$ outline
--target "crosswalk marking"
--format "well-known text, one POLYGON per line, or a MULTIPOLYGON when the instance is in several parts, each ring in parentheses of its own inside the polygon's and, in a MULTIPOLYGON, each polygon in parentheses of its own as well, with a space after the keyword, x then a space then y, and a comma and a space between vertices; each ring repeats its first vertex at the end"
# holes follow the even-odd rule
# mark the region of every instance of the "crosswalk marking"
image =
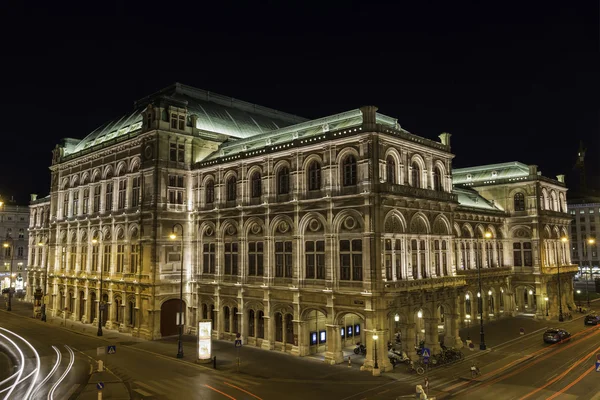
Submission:
MULTIPOLYGON (((175 393, 180 391, 182 387, 188 387, 192 378, 193 381, 193 377, 183 377, 175 379, 154 380, 149 382, 133 381, 134 384, 143 388, 144 389, 154 393, 167 396, 171 393, 175 393)), ((258 383, 250 381, 243 378, 239 378, 237 377, 227 377, 223 379, 224 383, 228 385, 227 383, 239 385, 240 387, 247 388, 251 385, 258 385, 258 383)))

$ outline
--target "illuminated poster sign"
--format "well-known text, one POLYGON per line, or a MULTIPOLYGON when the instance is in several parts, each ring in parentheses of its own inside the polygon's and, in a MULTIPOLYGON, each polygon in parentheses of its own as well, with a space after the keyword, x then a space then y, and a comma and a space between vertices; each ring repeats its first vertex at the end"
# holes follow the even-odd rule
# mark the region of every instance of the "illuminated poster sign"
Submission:
POLYGON ((200 320, 198 328, 198 360, 207 360, 212 358, 212 320, 200 320))

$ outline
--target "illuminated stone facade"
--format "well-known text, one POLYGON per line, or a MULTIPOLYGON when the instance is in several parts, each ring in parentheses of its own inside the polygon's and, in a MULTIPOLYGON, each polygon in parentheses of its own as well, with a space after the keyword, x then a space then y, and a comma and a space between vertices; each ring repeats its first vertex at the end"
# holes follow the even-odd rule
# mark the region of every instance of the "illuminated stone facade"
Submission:
MULTIPOLYGON (((106 327, 153 339, 175 334, 182 264, 186 332, 194 334, 199 319, 213 319, 215 338, 232 339, 238 331, 246 344, 302 355, 324 351, 326 362, 342 362, 342 348, 361 340, 371 349, 375 332, 384 344, 397 330, 402 332, 404 350, 413 355, 413 344, 421 339, 436 352, 438 331, 443 331, 445 346, 463 346, 458 331, 469 319, 476 320, 477 266, 481 266, 483 319, 524 312, 543 318, 547 304, 550 318, 557 316, 557 266, 561 265, 563 308, 573 305, 570 280, 575 270, 560 238, 568 232, 569 217, 564 207, 565 184, 540 176, 534 166, 509 163, 453 171, 449 134, 441 134, 439 143, 402 130, 397 121, 367 107, 311 121, 177 84, 136 103, 135 112, 94 132, 82 141, 69 139, 54 151, 49 211, 48 245, 39 247, 48 251, 51 312, 85 323, 97 323, 102 269, 106 327)), ((380 369, 391 369, 383 345, 378 347, 380 369)), ((30 259, 41 283, 44 256, 30 259)), ((31 236, 43 235, 43 228, 31 224, 31 236)), ((364 365, 369 370, 373 365, 370 351, 364 365)))

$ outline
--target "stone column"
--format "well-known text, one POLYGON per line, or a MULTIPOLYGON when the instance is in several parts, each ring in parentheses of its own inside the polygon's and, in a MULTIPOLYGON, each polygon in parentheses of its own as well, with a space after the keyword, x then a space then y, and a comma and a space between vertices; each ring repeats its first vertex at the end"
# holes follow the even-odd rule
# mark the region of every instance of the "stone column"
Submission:
POLYGON ((444 337, 444 345, 447 347, 453 347, 459 349, 463 347, 463 343, 459 333, 460 323, 460 314, 448 314, 446 313, 444 318, 448 318, 449 322, 449 328, 444 337))
POLYGON ((81 322, 85 324, 89 323, 89 314, 90 316, 89 309, 89 290, 86 282, 86 285, 84 291, 84 308, 83 315, 81 321, 81 322))
POLYGON ((264 315, 263 320, 264 318, 264 338, 262 342, 261 348, 268 350, 274 350, 274 329, 273 324, 274 322, 270 316, 264 315))
POLYGON ((415 323, 403 323, 405 324, 400 324, 400 328, 402 333, 402 350, 407 353, 408 356, 412 359, 417 359, 417 354, 415 349, 416 335, 416 328, 415 323))
POLYGON ((340 327, 339 325, 328 324, 326 325, 327 343, 327 350, 325 353, 325 362, 332 365, 340 363, 344 361, 342 349, 340 327))
POLYGON ((441 348, 439 342, 438 328, 437 326, 438 318, 424 318, 425 328, 425 347, 429 348, 433 354, 439 353, 441 348))

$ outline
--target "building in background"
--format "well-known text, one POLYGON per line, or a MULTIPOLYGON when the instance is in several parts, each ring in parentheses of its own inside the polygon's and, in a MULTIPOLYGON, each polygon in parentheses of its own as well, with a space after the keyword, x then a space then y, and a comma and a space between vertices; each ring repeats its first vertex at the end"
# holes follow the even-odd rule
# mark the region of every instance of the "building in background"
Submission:
POLYGON ((580 266, 580 271, 578 279, 587 280, 592 280, 600 275, 598 248, 599 247, 597 230, 600 226, 600 197, 590 196, 578 197, 569 198, 568 208, 572 219, 570 236, 571 240, 572 261, 580 266))
MULTIPOLYGON (((301 355, 323 353, 327 362, 342 362, 342 349, 361 340, 371 350, 376 336, 384 343, 400 330, 405 351, 414 356, 414 344, 424 341, 435 353, 439 350, 438 334, 443 334, 445 346, 462 346, 458 328, 482 317, 486 320, 519 313, 539 318, 557 318, 559 310, 574 307, 571 281, 578 268, 569 261, 568 238, 570 217, 566 211, 566 188, 561 177, 555 180, 542 176, 537 167, 514 162, 453 170, 449 134, 442 133, 438 142, 405 131, 394 118, 379 113, 371 106, 311 120, 178 84, 136 102, 133 112, 103 125, 82 140, 66 139, 53 150, 50 197, 31 202, 31 243, 42 244, 28 255, 33 269, 30 285, 40 286, 47 266, 49 310, 54 315, 154 339, 177 334, 176 318, 183 292, 185 333, 196 334, 199 319, 213 320, 213 337, 233 339, 238 331, 249 345, 301 355), (99 322, 99 305, 105 309, 99 322)), ((383 344, 377 350, 382 370, 391 369, 383 344)), ((373 368, 372 351, 368 351, 365 367, 373 368)))
POLYGON ((0 239, 2 246, 0 249, 0 285, 3 291, 8 288, 11 283, 15 291, 15 298, 23 298, 28 288, 27 269, 28 241, 29 211, 28 206, 18 205, 11 197, 11 200, 0 200, 0 239))

